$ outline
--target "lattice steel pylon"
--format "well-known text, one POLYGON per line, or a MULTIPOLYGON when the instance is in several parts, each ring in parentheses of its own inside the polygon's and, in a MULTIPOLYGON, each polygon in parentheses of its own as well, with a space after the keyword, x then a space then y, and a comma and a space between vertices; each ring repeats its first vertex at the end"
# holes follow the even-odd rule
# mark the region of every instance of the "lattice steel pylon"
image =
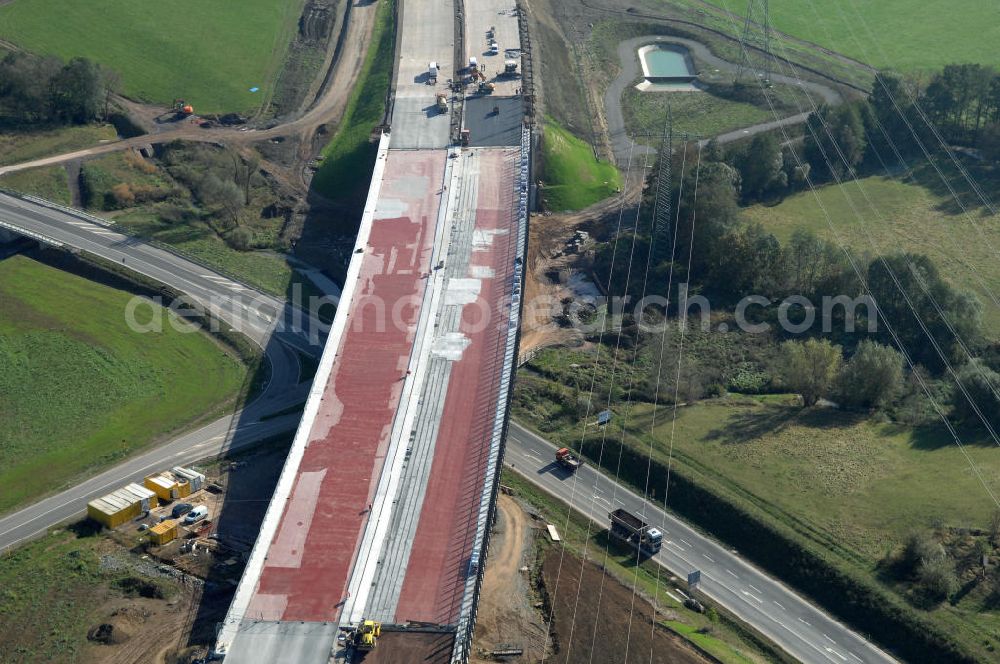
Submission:
POLYGON ((658 166, 655 201, 652 227, 653 231, 651 242, 656 264, 660 262, 669 255, 672 241, 672 170, 673 136, 672 111, 668 102, 667 113, 658 156, 658 166))
POLYGON ((765 82, 770 81, 772 56, 771 47, 771 27, 769 15, 769 0, 748 0, 743 31, 740 38, 741 57, 737 73, 736 80, 741 81, 748 72, 756 77, 759 68, 765 82), (752 53, 758 50, 762 53, 760 68, 756 67, 752 53), (759 45, 755 43, 758 29, 760 30, 759 45))

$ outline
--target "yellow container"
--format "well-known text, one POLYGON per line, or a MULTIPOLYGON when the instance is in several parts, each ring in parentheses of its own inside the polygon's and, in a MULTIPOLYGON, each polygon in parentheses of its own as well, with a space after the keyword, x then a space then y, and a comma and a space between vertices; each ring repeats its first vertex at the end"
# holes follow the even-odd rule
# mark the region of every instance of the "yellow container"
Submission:
POLYGON ((88 503, 88 516, 105 526, 109 528, 115 528, 149 510, 158 505, 157 495, 152 491, 136 483, 132 483, 116 491, 88 503))
POLYGON ((153 526, 150 530, 151 538, 154 543, 158 545, 164 545, 177 538, 178 533, 178 522, 175 520, 167 520, 153 526))
POLYGON ((173 477, 163 472, 162 474, 152 475, 145 478, 144 483, 145 487, 154 492, 160 500, 169 501, 179 497, 177 494, 177 482, 173 477))

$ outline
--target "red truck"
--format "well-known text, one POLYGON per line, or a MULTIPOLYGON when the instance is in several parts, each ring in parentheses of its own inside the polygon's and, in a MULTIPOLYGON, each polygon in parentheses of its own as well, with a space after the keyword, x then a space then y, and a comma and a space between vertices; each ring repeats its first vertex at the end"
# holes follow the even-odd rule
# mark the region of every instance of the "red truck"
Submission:
POLYGON ((582 465, 582 461, 568 448, 563 447, 556 451, 555 455, 555 459, 558 464, 566 469, 570 472, 574 472, 582 465))

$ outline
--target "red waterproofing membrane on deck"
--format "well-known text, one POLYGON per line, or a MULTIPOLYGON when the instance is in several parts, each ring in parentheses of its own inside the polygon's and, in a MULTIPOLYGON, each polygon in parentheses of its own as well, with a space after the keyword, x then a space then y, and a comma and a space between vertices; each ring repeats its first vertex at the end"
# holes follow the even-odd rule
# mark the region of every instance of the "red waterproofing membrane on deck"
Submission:
POLYGON ((344 335, 292 490, 246 617, 252 619, 296 621, 328 621, 337 619, 347 592, 347 583, 382 468, 408 364, 431 258, 446 156, 445 151, 390 151, 376 212, 344 335))
POLYGON ((460 359, 452 367, 430 477, 395 617, 397 624, 410 620, 449 624, 457 623, 477 527, 477 519, 497 408, 510 315, 509 305, 517 243, 517 211, 514 188, 519 151, 513 150, 482 151, 475 227, 479 238, 492 238, 488 246, 474 247, 469 266, 488 267, 495 273, 491 278, 483 278, 478 302, 464 306, 461 330, 471 341, 460 359), (479 324, 481 311, 489 309, 489 325, 479 324))

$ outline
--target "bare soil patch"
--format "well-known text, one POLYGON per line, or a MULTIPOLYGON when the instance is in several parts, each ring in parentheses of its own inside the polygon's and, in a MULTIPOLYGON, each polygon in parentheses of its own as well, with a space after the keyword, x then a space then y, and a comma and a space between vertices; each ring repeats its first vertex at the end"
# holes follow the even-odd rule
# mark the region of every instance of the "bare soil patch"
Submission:
MULTIPOLYGON (((491 538, 489 555, 479 605, 472 660, 474 664, 495 661, 487 655, 502 644, 510 644, 530 652, 538 652, 545 644, 544 618, 536 604, 530 584, 529 571, 533 566, 533 554, 534 526, 520 505, 512 497, 501 495, 498 501, 498 518, 491 538)), ((506 661, 526 661, 522 659, 510 659, 506 661)))
MULTIPOLYGON (((649 602, 612 578, 607 578, 597 566, 591 563, 582 564, 578 558, 567 553, 563 557, 560 571, 560 550, 551 549, 543 562, 543 579, 553 605, 553 631, 554 653, 546 659, 553 664, 569 664, 577 662, 615 662, 621 664, 703 664, 711 661, 665 628, 653 625, 653 608, 649 602)), ((657 612, 657 621, 667 618, 662 612, 657 612)))

